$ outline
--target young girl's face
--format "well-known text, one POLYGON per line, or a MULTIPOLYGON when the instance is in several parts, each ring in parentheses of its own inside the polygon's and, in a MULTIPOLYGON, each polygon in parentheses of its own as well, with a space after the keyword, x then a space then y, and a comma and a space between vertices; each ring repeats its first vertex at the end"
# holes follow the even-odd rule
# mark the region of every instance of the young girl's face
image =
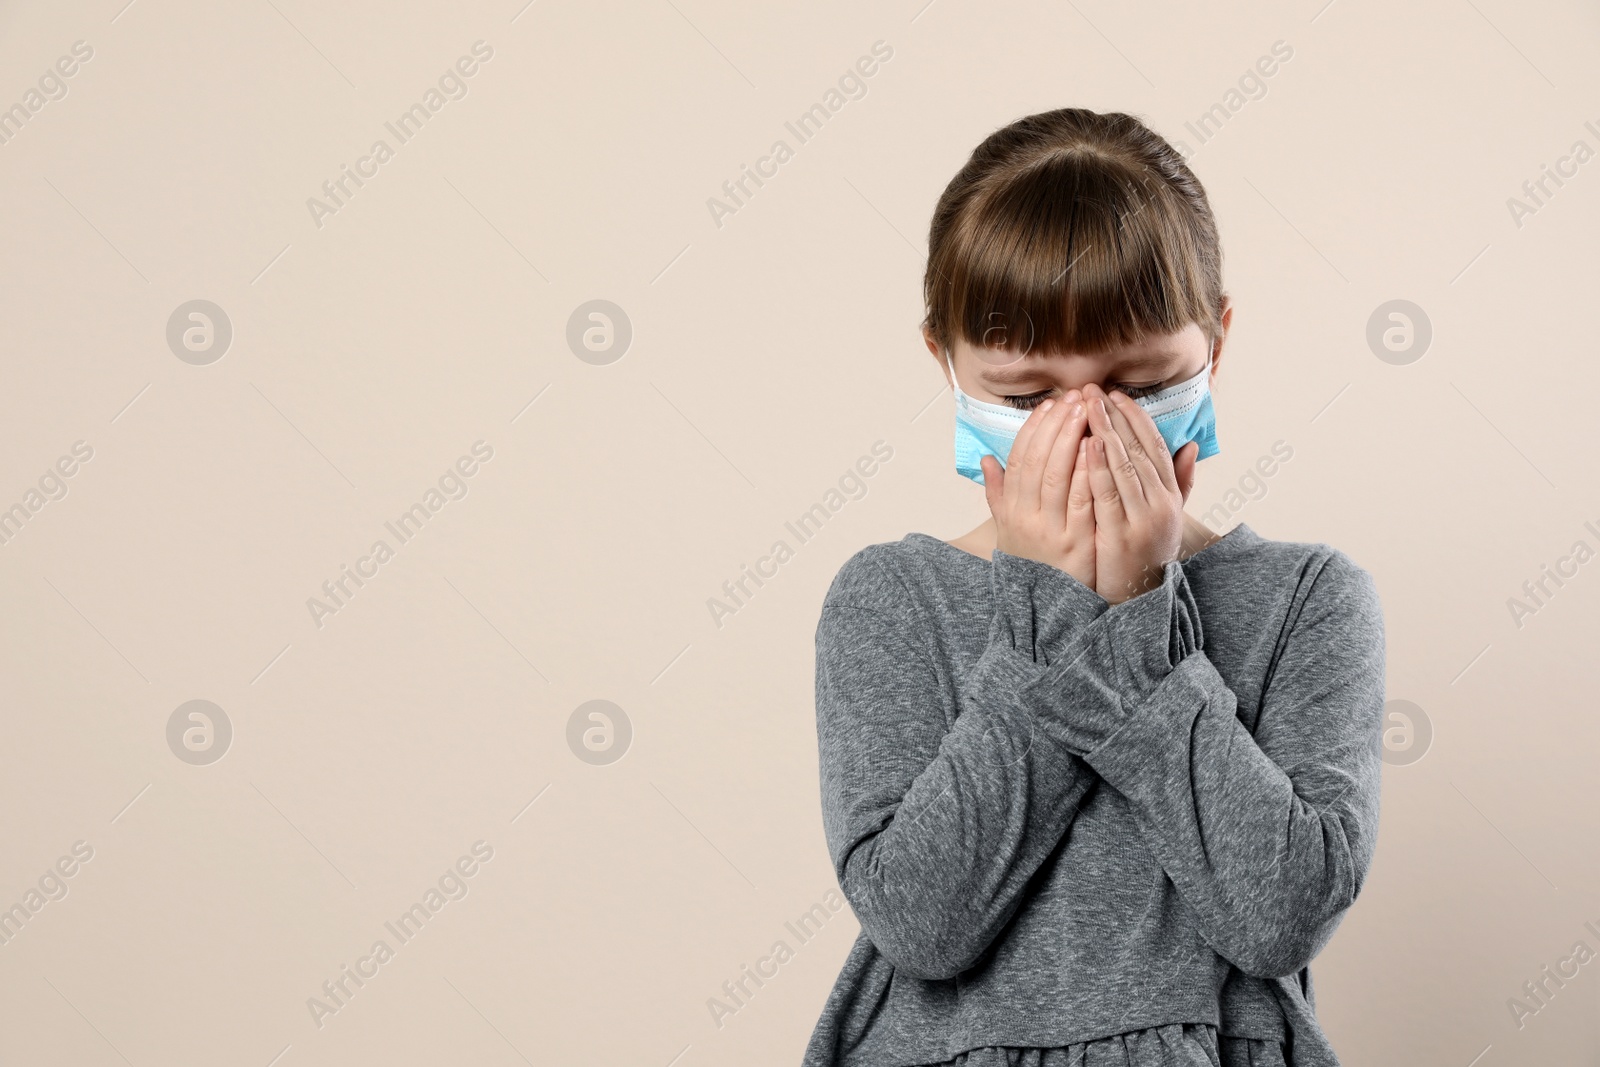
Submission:
MULTIPOLYGON (((1192 321, 1182 330, 1166 335, 1152 336, 1096 354, 1019 352, 976 346, 959 337, 950 352, 962 391, 975 398, 1028 411, 1047 398, 1062 396, 1091 382, 1106 390, 1120 389, 1135 399, 1197 375, 1205 366, 1210 346, 1206 332, 1192 321)), ((1212 354, 1211 381, 1215 379, 1221 346, 1220 337, 1212 354)), ((929 349, 944 363, 943 353, 935 339, 925 334, 929 349)), ((1223 313, 1223 338, 1232 315, 1230 306, 1223 313)))

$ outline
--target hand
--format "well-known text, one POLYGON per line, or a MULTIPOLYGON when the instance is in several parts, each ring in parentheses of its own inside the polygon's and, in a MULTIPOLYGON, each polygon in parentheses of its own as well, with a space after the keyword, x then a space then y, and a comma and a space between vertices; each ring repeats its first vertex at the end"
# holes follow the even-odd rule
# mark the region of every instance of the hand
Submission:
POLYGON ((979 460, 985 477, 986 499, 997 524, 997 547, 1010 554, 1042 562, 1067 572, 1093 590, 1096 577, 1096 538, 1086 450, 1088 424, 1081 394, 1074 388, 1058 401, 1046 400, 1028 416, 1012 446, 1005 470, 992 455, 979 460))
POLYGON ((1150 415, 1119 390, 1110 394, 1090 383, 1084 391, 1090 429, 1088 472, 1093 499, 1097 593, 1114 606, 1161 585, 1166 562, 1177 559, 1183 536, 1183 508, 1192 487, 1197 443, 1191 442, 1179 450, 1176 465, 1150 415))

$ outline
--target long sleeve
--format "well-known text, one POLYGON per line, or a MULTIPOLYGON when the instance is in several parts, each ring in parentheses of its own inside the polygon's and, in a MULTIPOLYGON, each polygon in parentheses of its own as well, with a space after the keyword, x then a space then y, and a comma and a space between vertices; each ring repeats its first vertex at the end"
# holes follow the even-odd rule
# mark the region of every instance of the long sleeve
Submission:
MULTIPOLYGON (((1385 652, 1380 602, 1369 574, 1335 551, 1316 570, 1289 621, 1262 696, 1254 735, 1237 717, 1237 700, 1204 652, 1201 619, 1180 564, 1168 563, 1162 586, 1111 608, 1080 633, 1077 652, 1037 675, 1025 692, 1041 716, 1065 712, 1068 721, 1055 733, 1131 805, 1147 843, 1197 919, 1202 935, 1217 953, 1248 974, 1261 977, 1293 976, 1322 950, 1362 887, 1374 852, 1379 811, 1385 652)), ((1243 621, 1223 618, 1209 624, 1225 626, 1243 621)))
POLYGON ((816 636, 816 702, 823 818, 828 847, 842 889, 872 944, 899 969, 923 979, 948 979, 966 969, 1007 925, 1030 879, 1057 845, 1098 777, 1041 722, 1019 691, 1042 669, 1057 661, 1071 639, 1110 605, 1065 571, 997 550, 991 556, 995 608, 985 649, 958 686, 938 673, 924 651, 928 626, 896 596, 898 582, 869 558, 852 561, 825 598, 816 636))

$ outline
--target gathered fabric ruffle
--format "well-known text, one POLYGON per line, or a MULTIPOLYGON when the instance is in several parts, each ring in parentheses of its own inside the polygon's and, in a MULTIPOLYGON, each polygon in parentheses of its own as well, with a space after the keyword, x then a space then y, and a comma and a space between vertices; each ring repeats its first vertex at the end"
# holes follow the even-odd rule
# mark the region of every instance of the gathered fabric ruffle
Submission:
POLYGON ((986 1046, 967 1050, 948 1060, 918 1067, 1288 1067, 1283 1041, 1224 1035, 1210 1023, 1181 1022, 1137 1030, 1084 1042, 1055 1047, 986 1046))

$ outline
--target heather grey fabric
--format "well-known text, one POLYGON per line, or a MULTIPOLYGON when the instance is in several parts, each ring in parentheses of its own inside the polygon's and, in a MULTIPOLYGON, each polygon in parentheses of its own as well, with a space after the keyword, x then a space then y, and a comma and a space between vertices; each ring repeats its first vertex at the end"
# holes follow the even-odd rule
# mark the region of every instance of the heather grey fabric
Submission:
POLYGON ((945 1062, 953 1067, 1287 1067, 1283 1040, 1253 1039, 1220 1035, 1216 1027, 1206 1023, 1172 1023, 1055 1048, 986 1046, 960 1054, 945 1062))
POLYGON ((1145 1065, 1281 1062, 1298 1067, 1338 1067, 1317 1020, 1308 964, 1327 943, 1364 883, 1378 830, 1385 653, 1380 601, 1369 574, 1331 546, 1269 541, 1242 524, 1187 561, 1167 563, 1160 587, 1113 607, 1065 571, 997 550, 986 560, 924 533, 866 547, 845 562, 827 591, 816 633, 816 701, 823 826, 839 884, 862 927, 812 1034, 803 1067, 1111 1063, 1145 1065), (1055 1060, 1018 1058, 1060 1049, 1055 1060))

